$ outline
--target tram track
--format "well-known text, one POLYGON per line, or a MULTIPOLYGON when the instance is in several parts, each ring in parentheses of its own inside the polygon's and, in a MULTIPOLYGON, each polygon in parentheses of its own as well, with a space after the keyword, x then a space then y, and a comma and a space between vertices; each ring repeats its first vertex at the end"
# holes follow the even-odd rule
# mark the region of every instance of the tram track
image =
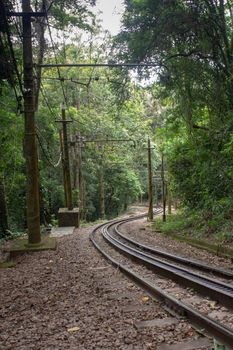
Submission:
MULTIPOLYGON (((210 296, 229 308, 233 307, 233 287, 226 283, 189 271, 184 267, 177 266, 171 263, 160 261, 156 255, 172 255, 158 250, 141 244, 126 236, 118 229, 125 223, 143 218, 145 214, 121 220, 115 220, 99 226, 91 233, 90 238, 95 247, 116 267, 125 274, 132 279, 152 296, 160 300, 171 309, 176 310, 176 312, 185 316, 192 322, 203 328, 213 336, 217 338, 229 347, 229 349, 233 349, 233 332, 231 328, 203 314, 194 307, 183 302, 166 292, 160 287, 137 273, 128 265, 117 260, 103 248, 103 246, 96 238, 97 234, 101 234, 105 241, 120 252, 122 254, 145 266, 159 274, 167 278, 171 278, 177 282, 190 288, 195 288, 197 292, 206 296, 210 296)), ((226 270, 206 266, 199 268, 203 270, 215 273, 224 278, 231 278, 231 272, 226 270)), ((184 263, 186 259, 176 255, 174 259, 173 255, 170 260, 184 263)), ((187 264, 198 268, 201 262, 188 260, 187 264)), ((162 212, 157 209, 156 214, 162 212)))
POLYGON ((192 272, 186 268, 182 268, 174 263, 169 263, 155 257, 149 254, 129 246, 118 239, 117 239, 109 232, 110 228, 115 225, 111 223, 108 225, 104 226, 102 230, 102 234, 105 240, 115 248, 128 257, 135 260, 141 264, 145 265, 150 269, 160 274, 184 285, 184 286, 196 289, 201 294, 210 296, 219 302, 223 305, 232 308, 233 306, 233 286, 229 285, 225 283, 209 277, 202 275, 197 272, 192 272))
POLYGON ((118 236, 124 240, 130 243, 141 250, 149 253, 155 256, 160 256, 165 259, 169 261, 173 261, 187 267, 191 267, 198 270, 206 272, 227 280, 229 279, 233 281, 233 272, 224 268, 219 268, 206 264, 202 261, 194 260, 189 258, 185 258, 176 254, 173 254, 163 250, 146 245, 139 242, 131 238, 127 235, 120 231, 120 226, 124 224, 125 220, 115 225, 114 229, 118 236))

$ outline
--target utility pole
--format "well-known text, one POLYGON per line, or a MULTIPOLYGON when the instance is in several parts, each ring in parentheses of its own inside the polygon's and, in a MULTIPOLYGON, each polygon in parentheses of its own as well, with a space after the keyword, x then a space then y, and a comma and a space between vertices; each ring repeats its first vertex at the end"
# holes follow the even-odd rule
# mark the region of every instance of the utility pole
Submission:
POLYGON ((164 156, 162 152, 162 155, 161 160, 162 158, 161 166, 161 170, 162 186, 162 196, 163 212, 163 222, 166 222, 166 187, 165 183, 164 166, 164 156))
POLYGON ((150 138, 148 138, 148 200, 149 204, 148 215, 149 220, 152 221, 153 219, 153 192, 152 177, 152 173, 151 156, 151 145, 150 138))
POLYGON ((104 184, 104 172, 103 155, 103 148, 104 147, 100 146, 100 152, 101 152, 100 156, 99 173, 99 201, 100 209, 99 207, 100 218, 103 219, 105 218, 105 201, 104 184))
POLYGON ((65 169, 65 160, 64 149, 64 145, 63 132, 61 129, 59 132, 60 141, 60 145, 62 158, 62 162, 63 178, 64 195, 65 199, 65 207, 68 207, 67 190, 66 178, 65 169))
POLYGON ((4 237, 9 235, 8 230, 9 230, 8 219, 8 214, 6 201, 5 192, 4 176, 0 173, 0 218, 1 216, 0 225, 0 236, 4 237))
POLYGON ((78 199, 79 215, 81 220, 83 219, 84 201, 83 186, 83 182, 82 161, 82 145, 83 139, 80 134, 76 135, 75 135, 71 144, 73 146, 74 152, 74 162, 75 166, 74 171, 74 179, 76 179, 75 183, 74 185, 77 190, 78 188, 78 199))
POLYGON ((35 124, 35 109, 34 92, 33 69, 32 44, 31 23, 31 17, 33 14, 31 11, 30 0, 22 0, 23 41, 23 60, 24 82, 24 107, 25 125, 24 148, 24 154, 26 161, 27 191, 26 197, 27 215, 28 241, 28 245, 38 244, 41 242, 40 227, 40 216, 39 193, 39 182, 38 159, 35 124))
POLYGON ((172 196, 170 188, 170 184, 168 182, 167 189, 167 193, 168 199, 167 197, 168 205, 168 214, 170 215, 172 212, 172 196))
POLYGON ((66 205, 68 209, 69 210, 73 210, 72 192, 71 181, 70 171, 69 152, 68 140, 67 131, 67 124, 73 121, 69 120, 66 120, 66 118, 65 109, 63 105, 61 110, 62 114, 62 120, 58 120, 57 122, 61 122, 62 124, 62 140, 61 149, 63 150, 64 154, 63 168, 64 186, 66 205))
POLYGON ((68 227, 70 226, 79 227, 80 218, 79 216, 79 212, 78 208, 73 207, 72 193, 71 176, 70 169, 69 148, 67 130, 67 124, 73 121, 71 120, 66 120, 65 109, 63 105, 61 111, 62 116, 62 120, 57 120, 56 122, 62 123, 62 130, 60 134, 61 146, 63 162, 63 168, 64 190, 65 198, 66 204, 65 202, 66 208, 59 208, 58 215, 58 223, 59 227, 68 227))
POLYGON ((82 149, 81 140, 78 144, 78 175, 79 193, 79 202, 80 212, 80 216, 83 220, 84 210, 84 187, 83 178, 82 161, 82 149))

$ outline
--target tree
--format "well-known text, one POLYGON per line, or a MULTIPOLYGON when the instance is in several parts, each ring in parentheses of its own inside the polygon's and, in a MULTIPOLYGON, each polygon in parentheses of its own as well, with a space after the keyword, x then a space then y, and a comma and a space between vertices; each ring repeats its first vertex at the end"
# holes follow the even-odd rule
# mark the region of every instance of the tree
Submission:
MULTIPOLYGON (((232 196, 232 141, 233 120, 232 116, 233 106, 232 64, 233 52, 232 40, 233 36, 232 27, 233 4, 229 1, 216 1, 206 0, 178 1, 126 0, 126 9, 123 20, 124 29, 116 39, 115 44, 120 59, 143 63, 153 62, 157 67, 158 78, 156 84, 160 86, 155 93, 163 105, 164 101, 167 105, 162 117, 164 124, 157 132, 161 132, 167 140, 165 143, 168 162, 174 181, 174 185, 180 196, 189 207, 209 209, 216 207, 232 196)), ((228 203, 225 210, 229 210, 228 203)))

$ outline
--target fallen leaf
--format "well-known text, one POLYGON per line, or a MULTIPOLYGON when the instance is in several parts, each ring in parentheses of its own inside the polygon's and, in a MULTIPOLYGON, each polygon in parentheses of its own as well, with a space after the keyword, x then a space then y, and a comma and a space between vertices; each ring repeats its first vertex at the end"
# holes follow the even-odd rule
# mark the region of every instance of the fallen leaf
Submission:
POLYGON ((147 302, 149 299, 149 297, 147 296, 143 296, 142 299, 143 302, 147 302))
POLYGON ((189 330, 184 334, 188 337, 192 337, 194 334, 192 329, 191 329, 189 330))
POLYGON ((216 302, 211 302, 210 301, 209 306, 211 309, 215 309, 216 305, 216 302))
POLYGON ((124 323, 132 325, 133 324, 133 320, 131 319, 127 319, 123 321, 125 322, 124 323))
POLYGON ((69 328, 67 331, 70 333, 79 331, 80 329, 80 327, 72 327, 74 328, 69 328))

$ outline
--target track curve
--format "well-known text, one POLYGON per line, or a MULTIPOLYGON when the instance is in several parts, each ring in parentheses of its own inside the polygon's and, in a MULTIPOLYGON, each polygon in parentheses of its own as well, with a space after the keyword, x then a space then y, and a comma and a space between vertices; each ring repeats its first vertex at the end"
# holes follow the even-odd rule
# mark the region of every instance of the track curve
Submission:
MULTIPOLYGON (((90 235, 90 239, 96 248, 116 267, 133 280, 150 294, 166 303, 171 304, 176 308, 180 309, 191 321, 199 324, 227 345, 232 347, 233 341, 233 333, 231 329, 212 319, 204 315, 192 307, 183 303, 179 300, 161 290, 160 288, 150 283, 141 277, 132 270, 117 261, 104 251, 95 239, 95 235, 100 231, 105 240, 120 252, 127 256, 165 276, 190 287, 196 288, 199 293, 210 296, 219 301, 224 305, 231 308, 233 307, 233 287, 227 284, 199 274, 189 271, 185 268, 181 267, 177 267, 173 264, 162 261, 155 257, 155 253, 153 248, 141 244, 127 237, 120 232, 119 227, 124 223, 140 219, 146 216, 145 214, 125 219, 113 220, 99 226, 92 231, 90 235), (131 244, 130 246, 122 242, 122 239, 131 244)), ((224 273, 223 269, 216 269, 220 274, 224 273)), ((230 271, 227 271, 227 278, 231 277, 230 271)), ((177 261, 181 259, 184 264, 184 258, 178 257, 177 261)), ((155 214, 159 214, 162 210, 158 209, 155 214)), ((196 267, 202 263, 194 262, 196 267)), ((208 270, 208 265, 205 265, 204 270, 208 270)), ((213 267, 210 271, 213 272, 213 267)))

